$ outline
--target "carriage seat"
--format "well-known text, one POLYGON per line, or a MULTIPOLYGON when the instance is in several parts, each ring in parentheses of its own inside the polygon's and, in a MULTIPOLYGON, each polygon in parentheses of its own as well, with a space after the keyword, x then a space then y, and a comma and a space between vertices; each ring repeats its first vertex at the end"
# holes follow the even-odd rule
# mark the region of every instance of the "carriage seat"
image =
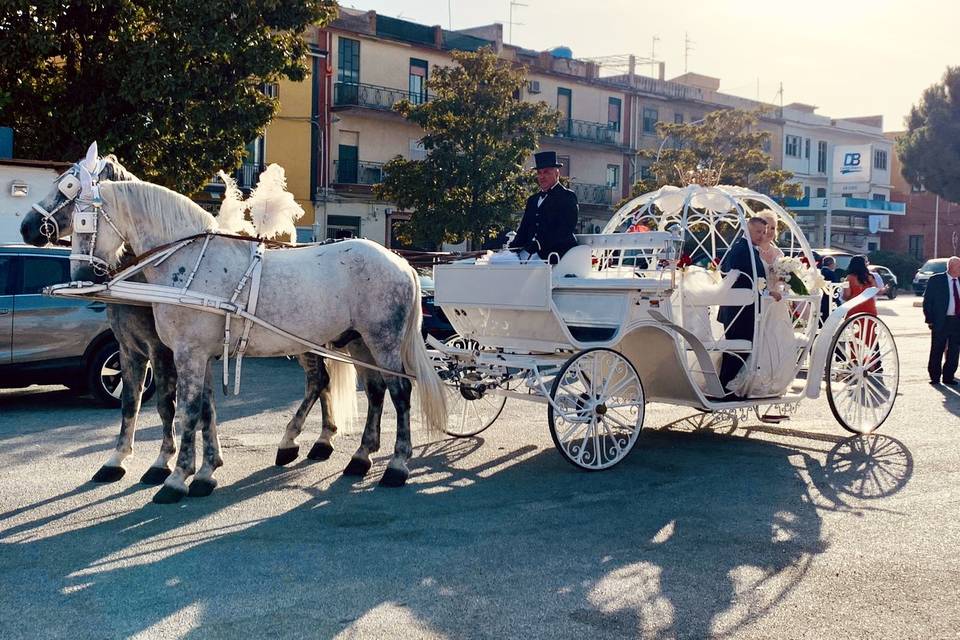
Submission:
POLYGON ((568 250, 553 268, 553 275, 554 279, 558 279, 566 277, 587 278, 592 270, 592 250, 590 245, 577 245, 568 250))

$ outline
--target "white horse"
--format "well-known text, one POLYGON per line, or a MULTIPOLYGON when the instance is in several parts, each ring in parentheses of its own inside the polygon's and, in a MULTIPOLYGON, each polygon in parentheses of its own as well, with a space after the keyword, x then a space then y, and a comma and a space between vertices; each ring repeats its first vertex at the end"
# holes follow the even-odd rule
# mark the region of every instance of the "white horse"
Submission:
MULTIPOLYGON (((121 304, 107 304, 107 315, 112 331, 119 344, 122 382, 120 431, 113 452, 92 478, 96 482, 114 482, 124 477, 127 458, 132 454, 147 364, 152 363, 158 396, 157 409, 161 418, 163 436, 158 457, 141 478, 141 483, 160 485, 170 475, 169 462, 177 452, 174 424, 176 392, 176 373, 172 352, 162 343, 156 331, 152 307, 121 304)), ((302 431, 307 416, 317 401, 321 403, 322 431, 307 457, 313 460, 327 460, 333 452, 332 440, 339 427, 353 421, 356 378, 353 365, 327 360, 315 354, 303 354, 297 357, 306 374, 304 399, 287 425, 281 447, 276 454, 276 465, 289 464, 299 455, 296 439, 302 431)), ((136 181, 136 177, 124 168, 114 156, 99 157, 95 141, 88 149, 86 157, 76 163, 55 181, 49 193, 28 212, 21 226, 21 235, 26 243, 42 246, 73 233, 74 209, 86 206, 76 202, 81 193, 81 176, 86 172, 87 180, 136 181)), ((243 222, 243 210, 250 202, 244 202, 235 184, 227 178, 228 188, 225 202, 232 206, 233 217, 222 215, 218 223, 221 232, 262 231, 243 222)), ((293 199, 284 189, 282 169, 271 190, 293 199)), ((215 422, 216 416, 212 407, 205 407, 200 414, 215 422)), ((268 190, 259 188, 261 202, 269 197, 268 190)), ((270 230, 281 225, 274 222, 270 230)), ((290 215, 285 217, 292 227, 290 215)))
MULTIPOLYGON (((421 312, 419 282, 413 269, 402 259, 369 240, 351 240, 333 244, 269 251, 264 255, 257 316, 264 321, 315 344, 331 344, 344 347, 356 360, 416 378, 420 386, 421 410, 428 427, 437 432, 445 428, 446 410, 443 390, 420 337, 421 312)), ((212 473, 222 463, 214 425, 201 419, 204 383, 213 359, 223 351, 224 318, 168 304, 154 304, 158 335, 173 350, 177 373, 177 416, 183 436, 176 467, 154 498, 156 502, 176 502, 188 493, 187 478, 197 472, 190 486, 190 495, 206 495, 217 485, 212 473), (194 445, 196 425, 204 424, 203 463, 196 472, 194 445)), ((98 189, 102 205, 94 208, 96 234, 73 233, 73 279, 92 280, 92 261, 116 265, 125 242, 138 255, 181 238, 214 230, 215 219, 186 197, 159 186, 140 182, 103 182, 98 189)), ((143 272, 148 282, 182 288, 191 273, 190 291, 229 299, 251 264, 251 242, 212 234, 209 241, 190 244, 143 272)), ((396 447, 380 484, 386 486, 403 486, 409 474, 407 462, 411 455, 410 412, 411 381, 407 377, 363 370, 368 395, 389 391, 398 415, 396 447)), ((263 357, 301 354, 308 350, 303 344, 256 325, 250 332, 246 355, 263 357)), ((369 410, 361 444, 343 473, 362 476, 371 468, 370 454, 379 449, 381 405, 369 410)), ((241 303, 249 294, 248 286, 241 291, 241 303)), ((238 335, 230 346, 236 350, 238 335)))

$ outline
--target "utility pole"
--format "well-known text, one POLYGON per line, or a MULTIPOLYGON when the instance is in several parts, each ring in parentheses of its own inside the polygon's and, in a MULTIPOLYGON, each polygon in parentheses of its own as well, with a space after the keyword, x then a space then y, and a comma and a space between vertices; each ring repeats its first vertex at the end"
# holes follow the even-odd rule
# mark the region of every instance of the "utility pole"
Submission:
POLYGON ((693 49, 694 41, 690 40, 688 32, 685 32, 684 57, 684 72, 687 73, 688 71, 688 64, 689 54, 693 49))
POLYGON ((938 259, 939 255, 939 208, 940 198, 937 194, 935 202, 935 214, 934 237, 934 246, 933 257, 938 259))
MULTIPOLYGON (((526 7, 529 5, 516 1, 518 0, 510 0, 509 7, 509 33, 508 38, 510 44, 513 44, 512 31, 513 27, 515 23, 513 18, 513 11, 514 7, 526 7)), ((516 23, 517 24, 522 26, 523 23, 516 23)))
POLYGON ((453 30, 452 27, 452 0, 448 0, 448 29, 453 30))

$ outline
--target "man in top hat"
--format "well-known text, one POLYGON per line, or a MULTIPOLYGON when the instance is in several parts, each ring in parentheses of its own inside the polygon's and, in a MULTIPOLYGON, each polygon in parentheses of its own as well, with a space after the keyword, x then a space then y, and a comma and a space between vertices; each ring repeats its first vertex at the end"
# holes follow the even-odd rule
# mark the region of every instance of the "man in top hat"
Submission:
POLYGON ((562 257, 569 249, 578 244, 574 234, 578 219, 578 202, 575 193, 559 183, 560 169, 563 165, 557 161, 556 151, 535 153, 535 167, 540 191, 528 198, 520 225, 510 247, 526 251, 532 257, 537 256, 541 259, 555 261, 562 257))

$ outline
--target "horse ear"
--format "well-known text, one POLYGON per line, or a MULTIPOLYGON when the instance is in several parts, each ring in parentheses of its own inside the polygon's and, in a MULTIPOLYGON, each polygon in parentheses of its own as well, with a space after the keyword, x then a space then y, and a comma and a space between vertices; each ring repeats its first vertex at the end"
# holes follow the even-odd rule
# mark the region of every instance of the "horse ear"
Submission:
POLYGON ((84 158, 83 165, 88 171, 93 172, 96 168, 99 155, 97 143, 95 140, 87 150, 85 160, 84 158))

